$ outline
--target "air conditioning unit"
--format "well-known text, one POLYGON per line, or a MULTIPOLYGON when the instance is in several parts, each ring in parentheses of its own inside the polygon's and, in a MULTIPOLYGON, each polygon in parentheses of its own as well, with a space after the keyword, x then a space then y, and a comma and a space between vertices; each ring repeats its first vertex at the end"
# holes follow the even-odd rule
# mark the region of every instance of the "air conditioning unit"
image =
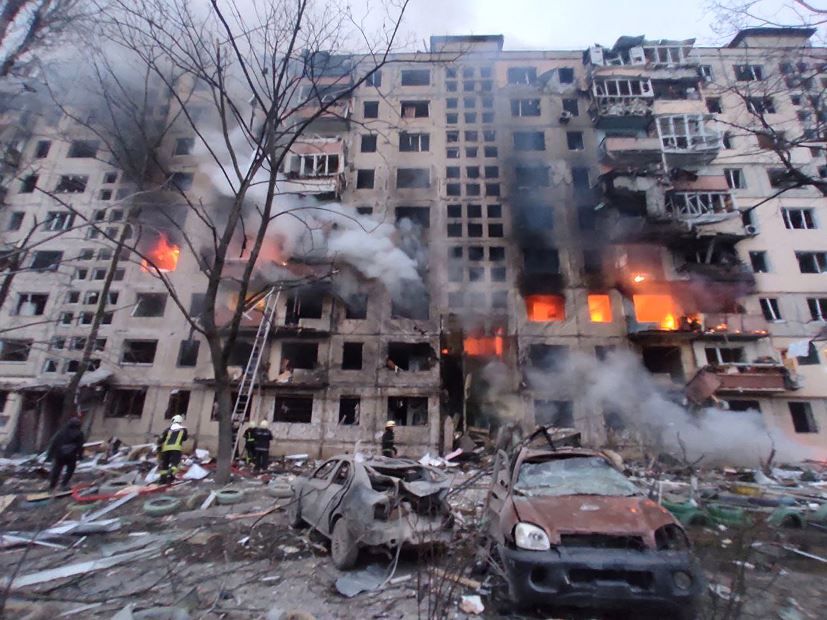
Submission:
POLYGON ((754 236, 758 235, 760 231, 758 226, 753 224, 749 224, 744 226, 744 233, 749 236, 754 236))
POLYGON ((573 114, 569 111, 565 110, 563 111, 562 111, 559 118, 559 122, 562 124, 566 124, 573 118, 573 114))

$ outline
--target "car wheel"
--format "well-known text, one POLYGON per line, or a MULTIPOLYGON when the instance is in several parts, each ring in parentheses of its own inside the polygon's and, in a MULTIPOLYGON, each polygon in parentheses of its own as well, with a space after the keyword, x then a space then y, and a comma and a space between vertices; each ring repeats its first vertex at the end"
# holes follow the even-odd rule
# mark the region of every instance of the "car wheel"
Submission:
POLYGON ((340 518, 335 522, 332 533, 331 540, 331 556, 334 566, 342 571, 351 568, 355 565, 358 555, 358 546, 348 530, 344 519, 340 518))
POLYGON ((292 498, 287 506, 287 513, 289 526, 296 529, 303 527, 305 522, 301 516, 300 501, 300 495, 296 494, 292 498))

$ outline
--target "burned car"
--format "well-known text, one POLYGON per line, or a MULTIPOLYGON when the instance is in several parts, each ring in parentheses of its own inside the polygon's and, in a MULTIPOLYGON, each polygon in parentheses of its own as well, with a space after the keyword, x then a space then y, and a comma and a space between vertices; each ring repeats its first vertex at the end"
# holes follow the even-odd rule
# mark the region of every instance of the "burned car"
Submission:
POLYGON ((363 458, 346 455, 332 458, 321 465, 309 477, 298 477, 293 484, 293 499, 287 509, 291 526, 309 525, 330 539, 332 561, 337 568, 346 569, 355 565, 360 549, 368 547, 394 549, 400 545, 417 545, 448 542, 453 521, 446 498, 450 480, 441 472, 408 459, 380 457, 363 458))
POLYGON ((491 486, 486 500, 485 518, 490 542, 503 566, 511 599, 520 605, 565 608, 648 611, 684 618, 694 618, 696 602, 704 587, 703 576, 691 552, 687 535, 671 514, 656 503, 644 497, 639 489, 615 467, 611 458, 602 452, 578 447, 540 448, 521 446, 510 456, 503 451, 498 452, 491 486))

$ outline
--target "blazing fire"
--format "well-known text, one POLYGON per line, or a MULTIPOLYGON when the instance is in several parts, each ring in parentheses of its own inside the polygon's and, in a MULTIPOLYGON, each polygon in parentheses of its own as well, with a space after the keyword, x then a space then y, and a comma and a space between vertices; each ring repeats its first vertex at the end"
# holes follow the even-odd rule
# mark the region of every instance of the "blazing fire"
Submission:
POLYGON ((671 295, 665 294, 634 294, 633 299, 636 320, 640 323, 657 323, 660 329, 667 330, 677 330, 679 326, 679 318, 683 313, 671 295))
POLYGON ((561 321, 565 319, 565 301, 564 297, 555 295, 530 295, 525 297, 525 301, 528 320, 531 322, 542 322, 561 321))
POLYGON ((159 233, 157 242, 151 249, 145 252, 154 265, 150 265, 146 259, 142 260, 142 270, 149 271, 155 267, 162 272, 170 272, 175 271, 180 254, 180 246, 170 242, 164 233, 159 233))
POLYGON ((603 294, 592 294, 588 296, 588 308, 591 321, 597 323, 607 323, 612 321, 612 316, 611 301, 609 295, 603 294))
POLYGON ((494 356, 499 357, 503 357, 504 347, 504 339, 501 327, 496 332, 494 336, 466 337, 463 342, 464 351, 466 355, 474 357, 494 356))

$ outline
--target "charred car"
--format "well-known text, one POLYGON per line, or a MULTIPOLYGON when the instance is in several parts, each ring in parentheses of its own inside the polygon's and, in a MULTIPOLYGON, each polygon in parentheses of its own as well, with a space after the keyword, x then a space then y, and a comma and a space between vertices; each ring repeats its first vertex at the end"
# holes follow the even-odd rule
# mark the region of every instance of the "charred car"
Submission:
POLYGON ((489 539, 503 565, 511 600, 520 605, 571 609, 630 610, 687 618, 695 617, 697 600, 704 587, 703 576, 692 554, 686 533, 668 511, 646 497, 614 464, 613 460, 602 452, 576 447, 555 448, 521 446, 511 456, 499 450, 495 464, 492 484, 486 500, 485 517, 489 539))
POLYGON ((288 515, 292 526, 309 525, 330 540, 332 561, 337 568, 346 569, 354 566, 361 548, 377 548, 394 549, 400 545, 417 545, 448 542, 454 522, 446 498, 450 480, 441 472, 408 459, 380 457, 362 458, 349 455, 332 458, 321 465, 309 477, 298 477, 293 484, 293 500, 288 507, 288 515))

